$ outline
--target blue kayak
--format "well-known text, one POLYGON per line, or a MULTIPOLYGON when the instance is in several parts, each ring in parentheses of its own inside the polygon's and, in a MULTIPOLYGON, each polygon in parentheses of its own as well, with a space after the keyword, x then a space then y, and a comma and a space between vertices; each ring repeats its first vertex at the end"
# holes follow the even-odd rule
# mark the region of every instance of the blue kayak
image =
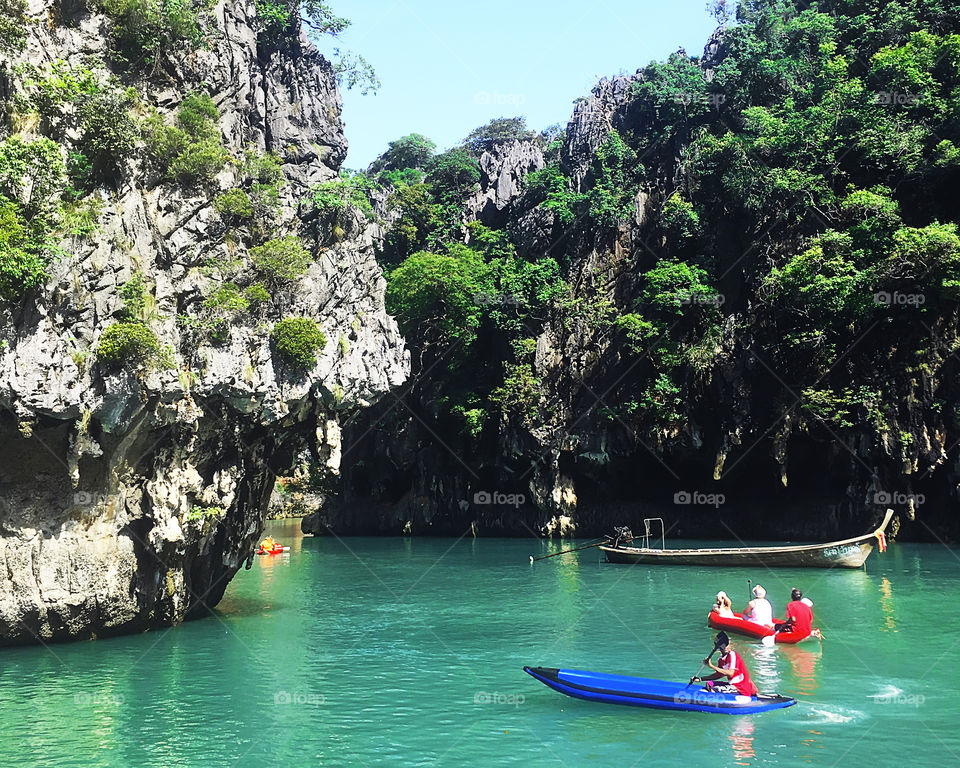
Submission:
POLYGON ((789 707, 796 703, 795 699, 777 695, 746 696, 705 691, 699 684, 688 684, 636 677, 584 671, 525 666, 524 671, 553 689, 573 697, 594 701, 663 709, 738 714, 747 714, 789 707))

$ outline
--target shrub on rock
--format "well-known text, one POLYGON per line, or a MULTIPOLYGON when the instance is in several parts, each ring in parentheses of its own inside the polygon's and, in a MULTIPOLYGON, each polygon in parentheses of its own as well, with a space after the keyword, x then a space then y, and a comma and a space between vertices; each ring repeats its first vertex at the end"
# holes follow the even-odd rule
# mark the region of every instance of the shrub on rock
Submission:
POLYGON ((309 370, 317 363, 317 353, 325 347, 327 338, 313 319, 301 318, 285 318, 276 323, 271 333, 271 343, 275 354, 286 364, 295 369, 309 370))

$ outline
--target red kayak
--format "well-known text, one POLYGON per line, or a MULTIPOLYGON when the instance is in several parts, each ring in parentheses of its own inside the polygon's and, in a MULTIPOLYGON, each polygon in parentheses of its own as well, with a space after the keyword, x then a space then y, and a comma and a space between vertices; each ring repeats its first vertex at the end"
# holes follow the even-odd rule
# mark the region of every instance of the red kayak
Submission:
MULTIPOLYGON (((778 644, 795 644, 809 637, 815 637, 819 635, 819 629, 814 629, 810 634, 803 634, 787 631, 775 632, 773 628, 765 626, 743 618, 741 613, 735 613, 733 617, 722 617, 712 611, 708 614, 708 625, 713 628, 758 639, 773 636, 773 641, 778 644)), ((774 623, 782 623, 781 619, 774 618, 774 623)))
POLYGON ((289 550, 289 547, 286 547, 275 541, 272 545, 265 546, 262 542, 256 552, 257 555, 270 555, 279 554, 289 550))

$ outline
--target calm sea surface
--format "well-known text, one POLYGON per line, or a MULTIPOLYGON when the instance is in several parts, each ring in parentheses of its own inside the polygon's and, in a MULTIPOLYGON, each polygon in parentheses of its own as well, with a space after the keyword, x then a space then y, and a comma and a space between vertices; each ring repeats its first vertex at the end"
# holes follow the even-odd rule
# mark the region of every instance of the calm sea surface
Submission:
POLYGON ((797 765, 939 766, 960 763, 960 552, 933 545, 892 545, 884 555, 873 552, 864 571, 712 569, 608 565, 592 549, 531 564, 527 556, 561 548, 534 540, 460 539, 301 538, 294 522, 273 524, 268 531, 293 547, 286 555, 258 558, 252 570, 239 572, 214 617, 138 636, 42 647, 0 649, 0 766, 114 767, 275 766, 638 766, 797 765), (716 590, 725 589, 740 609, 747 600, 747 578, 764 585, 780 613, 794 585, 815 601, 815 620, 826 640, 770 649, 744 639, 735 640, 761 690, 798 697, 796 707, 752 716, 667 712, 578 701, 554 692, 523 673, 523 664, 577 668, 678 680, 689 679, 713 644, 704 620, 716 590))

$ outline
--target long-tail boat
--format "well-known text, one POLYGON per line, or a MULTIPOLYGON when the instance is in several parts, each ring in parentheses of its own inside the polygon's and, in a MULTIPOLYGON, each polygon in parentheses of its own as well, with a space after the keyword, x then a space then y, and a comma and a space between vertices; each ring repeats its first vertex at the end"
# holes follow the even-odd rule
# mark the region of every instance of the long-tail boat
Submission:
POLYGON ((645 545, 638 547, 621 544, 622 537, 599 546, 610 563, 691 565, 698 566, 734 566, 856 568, 862 567, 876 542, 882 552, 886 549, 885 530, 895 512, 888 508, 881 524, 873 531, 857 537, 821 544, 751 547, 679 549, 649 547, 649 523, 654 520, 661 520, 657 518, 644 520, 647 532, 643 538, 645 545))

